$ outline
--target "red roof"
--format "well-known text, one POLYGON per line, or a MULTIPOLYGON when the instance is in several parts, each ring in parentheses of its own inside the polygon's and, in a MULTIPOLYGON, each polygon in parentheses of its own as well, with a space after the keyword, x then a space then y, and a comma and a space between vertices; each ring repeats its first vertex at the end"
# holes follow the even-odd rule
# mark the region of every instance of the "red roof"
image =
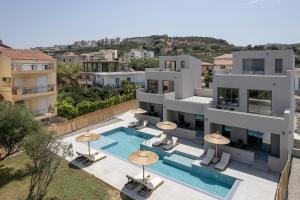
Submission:
POLYGON ((52 61, 56 61, 55 59, 48 55, 43 53, 40 51, 34 50, 16 49, 4 48, 0 48, 0 53, 2 53, 8 57, 12 60, 35 60, 52 61))

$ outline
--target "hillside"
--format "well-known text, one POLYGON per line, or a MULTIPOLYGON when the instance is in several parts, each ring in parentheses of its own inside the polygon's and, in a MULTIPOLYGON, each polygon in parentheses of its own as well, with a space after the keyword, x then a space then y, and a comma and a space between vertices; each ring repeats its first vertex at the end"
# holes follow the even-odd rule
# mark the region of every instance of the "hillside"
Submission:
POLYGON ((225 53, 229 53, 234 50, 249 50, 272 49, 294 49, 297 58, 296 61, 296 65, 300 68, 300 44, 271 44, 259 45, 253 46, 249 45, 245 47, 237 46, 228 43, 226 40, 209 37, 198 37, 194 36, 188 37, 171 37, 167 35, 151 35, 153 36, 139 37, 126 38, 118 45, 111 46, 105 45, 99 45, 93 48, 82 48, 73 50, 74 52, 81 53, 86 53, 96 51, 100 49, 106 49, 113 48, 118 49, 120 56, 134 48, 142 48, 147 50, 151 50, 155 52, 155 56, 168 55, 189 54, 201 59, 203 61, 209 62, 213 62, 213 57, 221 55, 225 53))

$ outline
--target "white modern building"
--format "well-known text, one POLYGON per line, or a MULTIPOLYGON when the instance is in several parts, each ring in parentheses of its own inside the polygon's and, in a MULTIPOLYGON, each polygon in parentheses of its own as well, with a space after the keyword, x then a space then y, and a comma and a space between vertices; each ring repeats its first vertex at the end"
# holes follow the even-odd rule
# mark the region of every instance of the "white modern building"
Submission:
POLYGON ((232 159, 251 165, 255 168, 281 172, 288 158, 290 150, 293 145, 294 123, 294 78, 295 58, 292 50, 268 50, 266 51, 247 51, 233 52, 233 64, 232 69, 222 69, 214 70, 212 90, 201 88, 200 67, 202 61, 187 55, 160 57, 160 69, 147 69, 145 73, 145 89, 137 89, 137 100, 139 107, 148 110, 146 114, 137 116, 152 123, 164 120, 172 121, 177 123, 178 128, 167 133, 191 140, 202 141, 205 149, 213 145, 203 141, 205 135, 217 131, 230 139, 231 143, 227 145, 223 145, 217 149, 221 152, 229 152, 232 159))
POLYGON ((128 61, 131 59, 136 58, 153 58, 154 56, 154 52, 152 51, 143 50, 135 49, 131 49, 131 51, 129 52, 124 54, 124 59, 128 61))

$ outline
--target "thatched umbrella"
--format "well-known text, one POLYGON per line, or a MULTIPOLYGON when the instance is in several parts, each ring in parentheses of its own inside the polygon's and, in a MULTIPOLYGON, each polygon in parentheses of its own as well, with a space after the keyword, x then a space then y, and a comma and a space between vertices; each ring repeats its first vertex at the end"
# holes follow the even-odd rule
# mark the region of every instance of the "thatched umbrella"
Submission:
POLYGON ((138 165, 142 165, 143 167, 143 183, 144 181, 144 166, 146 165, 150 165, 155 163, 159 158, 159 156, 155 153, 151 151, 141 150, 133 152, 129 155, 128 160, 132 163, 138 165))
POLYGON ((227 138, 223 136, 217 132, 218 133, 215 133, 209 134, 204 137, 205 141, 210 142, 208 143, 216 144, 216 158, 217 156, 217 147, 218 145, 222 145, 230 143, 230 140, 227 138))
POLYGON ((89 132, 89 129, 88 131, 81 135, 77 137, 76 136, 76 141, 79 142, 88 142, 88 143, 89 157, 90 155, 90 143, 91 141, 95 141, 99 139, 100 139, 100 135, 98 134, 89 132))
POLYGON ((148 111, 140 108, 137 108, 131 111, 133 114, 143 114, 147 112, 148 111))
POLYGON ((161 121, 163 122, 158 122, 156 125, 157 127, 161 129, 165 132, 166 132, 166 136, 167 135, 167 131, 176 129, 177 127, 178 126, 174 123, 169 121, 161 121))

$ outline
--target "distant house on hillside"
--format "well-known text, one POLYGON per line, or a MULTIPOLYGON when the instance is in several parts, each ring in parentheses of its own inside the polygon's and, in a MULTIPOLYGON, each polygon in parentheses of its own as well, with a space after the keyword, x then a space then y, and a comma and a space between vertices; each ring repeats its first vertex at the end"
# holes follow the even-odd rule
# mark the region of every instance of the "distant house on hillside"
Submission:
POLYGON ((232 68, 233 61, 232 56, 232 54, 223 54, 223 55, 215 57, 214 58, 214 62, 215 68, 220 69, 227 69, 232 68))
POLYGON ((130 61, 130 59, 137 58, 153 58, 154 56, 154 52, 152 51, 143 50, 135 49, 131 49, 131 51, 127 53, 124 53, 124 58, 126 61, 130 61))

